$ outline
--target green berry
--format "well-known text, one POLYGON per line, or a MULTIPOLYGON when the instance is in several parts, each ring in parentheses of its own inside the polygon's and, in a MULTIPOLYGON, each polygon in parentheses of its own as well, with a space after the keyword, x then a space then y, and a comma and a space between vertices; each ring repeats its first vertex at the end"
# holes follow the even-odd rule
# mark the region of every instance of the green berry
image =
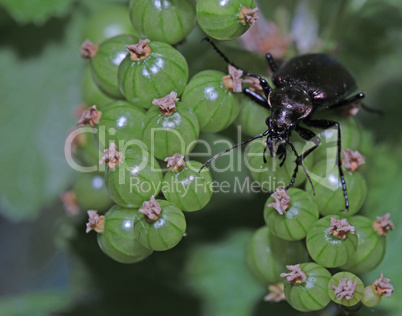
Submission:
POLYGON ((90 59, 90 65, 93 78, 98 87, 106 94, 111 97, 117 99, 125 99, 121 92, 118 84, 117 77, 119 66, 126 56, 128 54, 125 45, 137 42, 137 38, 131 35, 119 35, 106 40, 99 45, 96 45, 86 40, 81 47, 83 53, 83 57, 90 59))
POLYGON ((96 172, 92 173, 87 173, 81 172, 76 179, 73 189, 78 204, 83 210, 94 209, 103 212, 107 210, 111 207, 113 203, 108 194, 105 185, 104 178, 103 174, 96 172))
MULTIPOLYGON (((162 191, 166 199, 172 202, 184 211, 196 211, 201 209, 208 204, 212 196, 212 190, 211 186, 212 182, 212 178, 210 172, 206 168, 199 172, 198 172, 202 166, 201 163, 194 161, 188 161, 184 162, 183 157, 179 155, 182 158, 178 158, 184 163, 171 162, 171 158, 167 165, 172 169, 165 174, 162 184, 162 191)), ((172 158, 176 156, 175 154, 172 158)))
MULTIPOLYGON (((338 168, 333 159, 328 161, 322 161, 312 168, 310 174, 315 190, 315 196, 312 198, 319 208, 320 214, 324 216, 329 215, 338 215, 344 217, 348 217, 358 212, 366 198, 367 194, 367 186, 364 177, 357 171, 353 172, 343 169, 344 176, 346 184, 349 201, 349 211, 347 212, 343 211, 345 207, 345 201, 343 193, 342 186, 339 176, 338 168)), ((312 189, 309 183, 306 183, 306 191, 312 194, 312 189)))
POLYGON ((100 216, 100 218, 92 228, 93 222, 91 219, 91 213, 96 211, 89 211, 90 216, 90 220, 87 226, 87 233, 92 229, 98 232, 97 237, 99 246, 103 252, 114 260, 123 263, 135 263, 140 261, 152 254, 152 250, 145 248, 137 241, 134 228, 134 223, 138 221, 138 213, 130 209, 128 209, 115 205, 103 216, 100 216))
POLYGON ((358 240, 358 245, 356 250, 348 261, 341 268, 356 274, 363 274, 372 270, 380 264, 385 255, 386 243, 385 237, 380 235, 376 229, 372 220, 363 216, 352 216, 348 221, 355 227, 358 240))
POLYGON ((183 93, 182 100, 195 111, 199 121, 201 131, 211 133, 220 131, 232 124, 238 115, 240 110, 239 102, 234 92, 226 88, 222 80, 226 75, 222 72, 211 70, 205 70, 197 74, 190 80, 183 93))
POLYGON ((300 265, 290 266, 286 266, 291 272, 290 274, 285 273, 281 274, 281 278, 286 278, 287 282, 285 280, 285 296, 288 303, 294 308, 299 311, 305 312, 319 310, 325 307, 331 300, 328 294, 328 285, 331 275, 328 270, 318 264, 308 262, 310 263, 301 263, 300 265))
POLYGON ((297 241, 293 242, 284 240, 277 237, 270 232, 269 228, 265 226, 266 227, 259 228, 253 235, 247 245, 246 250, 246 264, 253 275, 259 280, 267 284, 269 284, 281 281, 280 273, 285 272, 286 270, 285 265, 294 264, 308 260, 308 256, 304 246, 301 242, 297 241))
POLYGON ((134 227, 139 243, 146 248, 157 251, 162 251, 170 249, 177 245, 184 235, 186 228, 186 221, 183 213, 176 205, 171 202, 163 200, 155 200, 152 196, 150 200, 145 202, 139 212, 138 221, 135 222, 134 227))
POLYGON ((84 102, 88 107, 93 105, 97 105, 97 109, 101 110, 109 104, 116 100, 103 93, 95 83, 92 77, 90 67, 86 67, 83 74, 82 83, 82 98, 84 102))
POLYGON ((264 213, 265 222, 272 232, 280 238, 287 240, 299 240, 305 238, 308 232, 319 217, 318 209, 312 199, 311 195, 304 191, 299 189, 291 188, 286 192, 282 190, 277 191, 269 198, 265 204, 264 213), (289 200, 283 208, 283 203, 281 203, 281 194, 286 194, 289 198, 289 200))
POLYGON ((270 111, 255 102, 249 98, 241 95, 240 102, 240 112, 235 121, 235 125, 240 125, 243 133, 250 137, 258 135, 265 131, 268 128, 265 122, 266 118, 270 116, 270 111))
POLYGON ((129 7, 129 14, 133 25, 142 35, 151 40, 165 42, 169 44, 174 44, 184 39, 191 31, 195 23, 195 0, 166 0, 162 1, 158 0, 131 0, 129 7))
POLYGON ((259 10, 253 10, 255 6, 254 0, 230 0, 226 1, 216 0, 198 0, 196 8, 198 22, 200 26, 207 35, 219 40, 230 40, 238 37, 248 30, 251 24, 255 23, 256 17, 255 13, 259 10))
POLYGON ((94 141, 94 137, 96 130, 92 129, 94 133, 87 131, 78 133, 73 142, 73 153, 74 157, 76 157, 82 162, 88 166, 92 166, 94 167, 98 166, 99 160, 102 158, 103 154, 98 147, 94 141))
POLYGON ((116 146, 112 143, 109 149, 105 149, 105 155, 101 162, 109 163, 105 173, 105 182, 110 197, 115 203, 124 207, 133 208, 137 208, 141 206, 144 201, 149 200, 150 197, 158 194, 161 188, 162 174, 158 163, 155 158, 151 155, 143 145, 131 145, 119 152, 116 150, 116 146))
MULTIPOLYGON (((287 150, 287 157, 283 166, 281 168, 280 165, 282 160, 277 157, 270 157, 269 150, 266 151, 266 155, 267 163, 264 163, 263 157, 263 153, 266 146, 264 140, 260 139, 251 143, 251 144, 247 153, 247 161, 250 172, 253 179, 258 182, 263 189, 269 191, 273 191, 279 187, 285 187, 290 183, 296 165, 295 164, 296 157, 288 145, 287 150)), ((307 179, 302 167, 300 167, 294 185, 295 187, 300 185, 307 179)), ((294 141, 293 143, 299 155, 307 149, 307 148, 304 142, 294 141)), ((309 155, 303 162, 307 169, 310 170, 312 163, 312 155, 309 155)), ((310 186, 309 181, 305 185, 310 186)))
MULTIPOLYGON (((175 154, 179 153, 184 156, 188 154, 192 150, 199 135, 199 127, 197 118, 192 109, 188 107, 186 103, 174 101, 171 107, 156 102, 163 99, 154 100, 154 104, 159 104, 159 108, 155 106, 148 110, 145 116, 143 134, 143 140, 150 152, 157 158, 162 160, 175 154)), ((173 92, 165 98, 172 98, 172 100, 176 100, 176 94, 173 92)))
POLYGON ((109 38, 120 35, 127 34, 132 35, 138 38, 138 31, 134 29, 129 17, 127 7, 117 4, 112 4, 107 6, 101 10, 94 13, 90 17, 86 23, 83 34, 83 40, 87 39, 94 43, 100 43, 109 38))
POLYGON ((358 240, 353 226, 349 225, 346 219, 339 220, 341 219, 338 217, 332 216, 326 216, 316 222, 310 229, 307 234, 306 245, 311 258, 319 264, 329 268, 338 267, 346 263, 350 259, 357 248, 358 240))
POLYGON ((127 100, 141 107, 148 108, 152 107, 152 100, 156 98, 161 98, 174 90, 179 96, 184 89, 188 79, 188 65, 181 53, 168 44, 161 42, 145 40, 141 40, 138 44, 128 46, 129 53, 126 58, 122 61, 118 71, 118 80, 121 91, 127 100))
POLYGON ((374 307, 378 305, 381 302, 382 296, 377 295, 373 289, 372 285, 369 285, 365 287, 363 292, 363 296, 361 300, 362 304, 363 304, 368 307, 374 307))
POLYGON ((344 272, 344 271, 335 274, 330 280, 328 284, 328 293, 332 301, 338 304, 346 306, 351 306, 355 305, 360 302, 363 296, 364 288, 363 282, 355 275, 349 272, 344 272))

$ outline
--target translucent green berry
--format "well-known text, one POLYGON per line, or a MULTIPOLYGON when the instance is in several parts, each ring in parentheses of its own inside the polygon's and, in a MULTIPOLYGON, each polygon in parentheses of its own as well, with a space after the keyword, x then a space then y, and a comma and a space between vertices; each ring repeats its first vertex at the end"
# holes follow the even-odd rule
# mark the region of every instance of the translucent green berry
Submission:
POLYGON ((319 217, 318 209, 310 194, 300 189, 291 188, 287 192, 283 189, 277 189, 277 191, 269 197, 265 204, 264 213, 265 222, 272 232, 280 238, 287 240, 299 240, 305 238, 308 232, 319 217))
POLYGON ((351 306, 355 305, 360 302, 363 296, 364 288, 363 282, 355 275, 349 272, 343 272, 345 271, 334 274, 328 284, 328 292, 331 300, 338 304, 346 306, 351 306))
POLYGON ((373 289, 372 285, 369 285, 364 288, 363 295, 361 301, 365 306, 370 307, 374 307, 378 305, 381 302, 382 296, 377 295, 373 290, 373 289))

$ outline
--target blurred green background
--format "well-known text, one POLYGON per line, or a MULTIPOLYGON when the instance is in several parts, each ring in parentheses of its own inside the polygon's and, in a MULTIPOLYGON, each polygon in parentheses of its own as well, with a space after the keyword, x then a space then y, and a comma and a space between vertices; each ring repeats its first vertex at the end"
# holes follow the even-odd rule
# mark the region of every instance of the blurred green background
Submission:
MULTIPOLYGON (((106 257, 97 247, 95 234, 85 235, 85 217, 71 218, 66 215, 59 198, 70 186, 76 175, 66 162, 64 155, 64 141, 69 129, 75 125, 74 109, 81 103, 81 80, 85 64, 79 51, 86 22, 95 12, 116 3, 127 5, 127 1, 85 0, 0 0, 0 130, 2 137, 0 161, 0 268, 0 315, 140 315, 159 315, 165 313, 180 315, 298 315, 284 303, 270 304, 262 301, 267 289, 251 277, 244 264, 244 247, 253 230, 263 225, 262 210, 266 196, 258 194, 216 196, 206 210, 187 216, 189 236, 171 251, 151 255, 150 259, 134 265, 119 264, 106 257)), ((371 218, 389 212, 396 228, 388 236, 388 249, 383 264, 364 278, 370 283, 383 271, 396 288, 392 298, 386 299, 369 315, 399 315, 402 308, 402 278, 398 268, 401 260, 402 225, 400 221, 402 141, 401 132, 402 100, 402 2, 398 0, 309 0, 260 0, 259 6, 266 19, 276 21, 276 38, 292 38, 283 58, 305 51, 324 51, 334 53, 355 76, 361 90, 367 94, 365 104, 384 111, 385 115, 380 117, 362 111, 356 116, 374 142, 367 154, 365 173, 370 193, 362 211, 371 218)), ((205 68, 222 69, 222 62, 208 46, 201 46, 202 33, 196 28, 185 42, 177 46, 188 59, 191 74, 205 68)), ((223 44, 235 48, 229 55, 239 66, 252 71, 265 73, 264 59, 240 50, 241 41, 223 44)), ((235 137, 231 128, 219 135, 208 135, 204 137, 235 137)), ((227 173, 228 178, 247 175, 227 173)), ((360 315, 367 315, 368 310, 363 310, 360 315)))

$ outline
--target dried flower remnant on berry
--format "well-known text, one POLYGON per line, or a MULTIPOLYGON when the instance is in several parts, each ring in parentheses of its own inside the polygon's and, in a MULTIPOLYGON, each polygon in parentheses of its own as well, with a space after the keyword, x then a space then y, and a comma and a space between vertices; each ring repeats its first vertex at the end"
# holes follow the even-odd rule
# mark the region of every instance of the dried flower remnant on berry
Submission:
POLYGON ((378 233, 382 236, 386 236, 387 235, 389 231, 394 229, 394 225, 390 219, 389 220, 390 214, 388 213, 382 216, 378 217, 377 216, 377 220, 373 222, 373 226, 378 233))
POLYGON ((244 82, 249 84, 249 89, 253 91, 260 92, 264 91, 260 83, 260 80, 254 77, 247 76, 243 81, 244 82))
POLYGON ((99 122, 102 112, 98 111, 95 104, 93 106, 82 112, 81 116, 78 122, 77 121, 77 126, 80 127, 87 125, 89 125, 92 127, 99 123, 99 122))
POLYGON ((154 196, 152 196, 149 201, 145 201, 142 206, 142 208, 138 210, 140 213, 145 215, 145 216, 149 222, 155 221, 159 218, 161 211, 161 207, 159 203, 155 200, 154 196))
POLYGON ((257 14, 259 11, 259 9, 258 8, 250 9, 249 7, 245 6, 243 6, 240 11, 239 14, 239 19, 241 24, 246 25, 253 25, 257 20, 257 14))
POLYGON ((169 115, 173 114, 176 110, 176 105, 175 103, 179 101, 179 98, 177 98, 177 93, 173 90, 171 93, 159 99, 153 99, 152 104, 158 106, 161 113, 165 115, 169 115))
POLYGON ((344 116, 354 116, 359 112, 360 108, 360 104, 356 103, 342 109, 341 112, 344 116))
POLYGON ((167 167, 168 167, 174 172, 178 172, 182 170, 186 165, 184 158, 184 156, 178 153, 170 157, 165 158, 165 160, 163 161, 167 162, 167 167))
POLYGON ((383 277, 383 273, 381 271, 381 275, 380 278, 374 281, 372 285, 373 288, 375 293, 380 296, 391 297, 393 293, 394 288, 392 285, 391 286, 390 279, 386 278, 383 277))
POLYGON ((98 49, 99 45, 94 44, 90 41, 89 40, 85 40, 81 46, 80 48, 82 55, 83 58, 89 59, 93 57, 96 53, 98 49))
POLYGON ((88 233, 92 230, 96 231, 98 233, 102 233, 104 229, 104 226, 105 218, 103 215, 99 215, 96 210, 89 210, 87 211, 89 218, 89 220, 87 224, 86 225, 86 233, 88 233))
POLYGON ((112 169, 113 169, 118 165, 120 164, 123 158, 123 153, 117 151, 117 147, 115 143, 111 142, 110 145, 109 150, 107 147, 104 151, 104 157, 99 161, 99 165, 100 164, 106 163, 112 169))
POLYGON ((333 289, 337 300, 341 300, 341 299, 345 298, 349 301, 353 296, 357 286, 357 280, 349 280, 348 278, 344 278, 342 279, 341 279, 338 285, 339 286, 332 286, 333 289))
POLYGON ((300 264, 295 264, 297 265, 287 265, 286 268, 291 272, 289 273, 281 273, 280 276, 282 278, 286 278, 288 282, 288 283, 295 284, 300 284, 306 281, 307 280, 307 276, 300 268, 300 264))
POLYGON ((331 234, 334 236, 343 240, 346 238, 348 233, 354 234, 355 232, 355 228, 349 224, 346 218, 339 220, 334 217, 331 217, 331 221, 330 226, 327 230, 327 233, 331 234))
POLYGON ((279 283, 277 284, 273 284, 269 285, 268 290, 269 288, 269 294, 264 297, 264 301, 279 302, 286 299, 285 297, 284 290, 284 285, 283 283, 279 283))
POLYGON ((140 40, 138 44, 130 45, 126 45, 126 48, 130 54, 130 59, 133 61, 140 61, 146 59, 151 53, 151 49, 148 44, 151 41, 148 39, 143 39, 145 40, 140 40))
POLYGON ((74 216, 78 214, 80 210, 80 208, 79 208, 75 193, 71 191, 66 191, 68 192, 64 192, 60 197, 61 200, 68 216, 74 216))
POLYGON ((222 82, 224 86, 227 90, 232 91, 238 93, 238 92, 242 92, 242 81, 241 76, 243 75, 243 71, 237 69, 233 66, 229 64, 228 69, 229 74, 225 76, 222 78, 222 82))
POLYGON ((365 157, 361 155, 358 151, 354 151, 349 149, 344 149, 346 150, 342 150, 343 156, 344 154, 343 163, 344 167, 348 170, 353 172, 357 170, 359 166, 365 163, 365 157))
POLYGON ((266 206, 276 209, 280 215, 285 215, 286 211, 290 206, 290 202, 291 198, 290 197, 287 193, 285 189, 286 188, 280 187, 275 190, 277 191, 270 195, 274 198, 275 202, 270 203, 266 206))

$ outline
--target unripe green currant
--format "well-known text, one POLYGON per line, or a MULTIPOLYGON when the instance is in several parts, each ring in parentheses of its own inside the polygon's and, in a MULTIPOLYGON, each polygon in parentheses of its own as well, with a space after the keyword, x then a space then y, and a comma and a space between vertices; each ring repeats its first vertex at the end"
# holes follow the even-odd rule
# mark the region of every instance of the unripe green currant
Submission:
POLYGON ((179 153, 184 156, 188 154, 195 145, 199 135, 199 126, 197 118, 192 109, 188 107, 186 103, 182 102, 178 102, 177 93, 171 92, 170 94, 160 99, 154 99, 153 103, 155 106, 148 110, 145 116, 143 134, 143 140, 150 152, 157 158, 162 160, 175 154, 179 153))
POLYGON ((198 0, 196 8, 198 23, 205 33, 214 38, 220 40, 230 40, 238 37, 248 30, 249 26, 256 22, 257 17, 256 14, 259 10, 255 8, 254 0, 231 0, 227 1, 213 0, 198 0))
POLYGON ((305 261, 308 259, 308 254, 302 242, 296 241, 292 242, 281 239, 272 234, 268 227, 265 226, 258 229, 252 236, 246 247, 246 264, 253 275, 259 280, 267 284, 273 283, 281 281, 280 273, 285 272, 287 265, 305 261))
POLYGON ((188 65, 181 53, 168 44, 161 42, 145 40, 140 40, 138 44, 126 46, 129 53, 126 58, 122 61, 118 71, 118 80, 121 91, 127 100, 139 106, 146 108, 151 108, 153 98, 162 98, 173 90, 180 96, 184 89, 188 79, 188 65))
MULTIPOLYGON (((251 143, 247 153, 247 162, 252 178, 259 183, 262 188, 269 191, 273 191, 279 187, 286 187, 292 179, 295 167, 295 162, 296 157, 290 148, 287 146, 287 157, 282 167, 280 166, 282 161, 279 157, 270 157, 269 153, 266 149, 266 140, 259 139, 251 143), (264 150, 266 157, 267 163, 264 162, 264 150)), ((295 181, 294 186, 298 186, 306 180, 306 176, 299 166, 299 172, 295 181)), ((304 152, 303 151, 305 144, 297 141, 292 142, 298 153, 304 152)), ((310 170, 312 165, 312 158, 310 154, 303 162, 307 169, 310 170)), ((307 181, 306 185, 310 185, 307 181)))
POLYGON ((83 76, 81 85, 82 89, 81 90, 83 102, 88 106, 96 105, 97 109, 101 110, 105 108, 109 104, 116 100, 112 98, 103 93, 95 83, 92 77, 90 67, 86 67, 83 76))
POLYGON ((306 243, 308 251, 313 260, 325 267, 338 267, 346 263, 356 250, 358 242, 355 232, 355 228, 348 223, 347 219, 340 219, 339 217, 331 216, 326 216, 315 223, 308 232, 307 235, 306 243))
POLYGON ((121 149, 122 152, 117 151, 117 146, 112 142, 110 148, 105 150, 105 155, 99 163, 108 163, 105 173, 105 182, 110 197, 115 203, 124 207, 133 208, 137 208, 141 206, 143 202, 153 196, 158 194, 160 190, 162 178, 162 173, 158 163, 142 144, 131 145, 125 148, 121 149))
POLYGON ((212 178, 210 172, 205 168, 200 172, 198 172, 202 166, 201 163, 194 161, 184 161, 184 157, 178 153, 173 156, 165 159, 168 163, 168 167, 172 169, 165 174, 162 184, 162 191, 166 199, 172 202, 184 211, 196 211, 202 209, 210 200, 212 196, 212 190, 211 186, 212 182, 212 178))
POLYGON ((92 128, 92 131, 79 132, 79 129, 75 131, 79 133, 73 138, 72 147, 73 156, 76 157, 87 166, 97 166, 100 160, 103 155, 102 151, 99 149, 94 140, 94 137, 96 130, 92 128))
POLYGON ((328 270, 318 264, 309 262, 310 263, 303 263, 291 266, 292 265, 286 266, 290 273, 282 273, 280 277, 286 278, 285 285, 285 296, 288 303, 294 308, 299 311, 305 312, 319 310, 325 307, 331 300, 328 294, 328 285, 331 275, 328 270))
POLYGON ((264 213, 265 222, 272 232, 280 238, 287 240, 299 240, 305 238, 308 232, 319 217, 318 208, 312 200, 311 195, 304 191, 299 189, 291 188, 286 192, 283 188, 279 188, 270 196, 265 204, 264 213))
POLYGON ((84 111, 77 125, 82 126, 88 124, 93 127, 97 127, 99 132, 95 136, 95 141, 99 148, 108 148, 111 142, 121 145, 133 140, 142 140, 142 136, 145 113, 144 109, 129 103, 130 102, 118 100, 107 106, 103 111, 99 111, 95 105, 84 111))
POLYGON ((392 296, 394 288, 390 282, 390 279, 384 277, 382 272, 380 278, 376 280, 370 285, 364 288, 363 296, 361 300, 363 304, 369 307, 374 307, 380 303, 383 296, 388 297, 388 298, 392 296))
POLYGON ((386 244, 385 236, 387 235, 388 231, 394 227, 392 223, 389 219, 389 213, 381 217, 377 217, 376 222, 364 216, 353 216, 348 220, 355 228, 358 239, 358 245, 356 250, 345 264, 341 268, 356 274, 363 274, 372 270, 380 264, 383 259, 385 254, 386 244))
POLYGON ((131 0, 129 7, 129 14, 133 25, 142 35, 151 40, 165 42, 169 44, 175 44, 184 39, 191 31, 195 23, 196 14, 195 13, 195 2, 192 0, 167 0, 163 1, 155 0, 131 0))
POLYGON ((200 131, 205 132, 212 133, 220 131, 232 124, 238 115, 240 110, 239 101, 232 89, 227 87, 223 81, 226 76, 223 72, 212 70, 206 70, 200 72, 193 77, 188 84, 185 89, 182 96, 182 101, 192 108, 196 114, 200 125, 200 131))
POLYGON ((269 110, 259 105, 255 102, 249 98, 245 96, 240 96, 240 112, 235 121, 235 125, 240 125, 243 133, 251 137, 260 134, 266 130, 267 126, 265 122, 266 118, 270 116, 269 110))
POLYGON ((157 251, 162 251, 170 249, 177 245, 184 235, 186 228, 186 221, 183 213, 176 205, 171 202, 163 200, 157 200, 153 197, 151 197, 150 201, 145 201, 139 211, 140 213, 138 219, 133 226, 138 240, 141 245, 149 249, 157 251))
POLYGON ((346 306, 351 306, 355 305, 360 302, 363 296, 364 286, 362 281, 355 275, 349 272, 342 271, 333 275, 331 279, 328 284, 328 293, 332 301, 338 304, 346 306))
MULTIPOLYGON (((338 215, 344 217, 349 217, 358 212, 366 198, 367 194, 367 185, 363 176, 357 171, 354 172, 343 169, 344 176, 347 187, 347 191, 349 200, 349 211, 344 213, 345 203, 341 181, 339 175, 338 168, 333 160, 328 161, 322 161, 313 167, 310 173, 315 190, 315 196, 312 198, 319 208, 320 214, 324 216, 329 215, 338 215)), ((305 183, 306 191, 312 194, 312 189, 309 183, 305 183)))
POLYGON ((80 207, 85 210, 91 209, 95 209, 101 212, 108 210, 113 204, 113 203, 108 194, 105 185, 104 178, 103 174, 96 172, 92 173, 85 173, 81 172, 77 177, 74 184, 73 189, 77 202, 80 207))
POLYGON ((117 77, 119 66, 126 56, 127 52, 125 45, 128 43, 138 42, 137 38, 131 35, 119 35, 106 40, 99 45, 96 45, 89 41, 85 41, 81 47, 81 49, 84 58, 88 58, 90 61, 90 66, 94 81, 101 90, 109 96, 116 99, 125 99, 118 85, 117 77))
POLYGON ((138 38, 139 35, 137 30, 133 28, 128 14, 127 13, 127 7, 119 4, 111 4, 100 10, 91 15, 86 24, 84 28, 83 36, 83 40, 87 39, 94 43, 100 43, 104 41, 109 38, 120 35, 125 34, 129 34, 134 36, 138 38))
POLYGON ((87 233, 94 229, 98 233, 97 236, 99 246, 103 252, 114 260, 123 263, 135 263, 140 261, 152 254, 152 250, 143 247, 137 240, 135 235, 134 224, 138 219, 138 214, 131 209, 128 209, 115 205, 104 215, 98 215, 96 211, 88 211, 89 221, 87 224, 87 233))

